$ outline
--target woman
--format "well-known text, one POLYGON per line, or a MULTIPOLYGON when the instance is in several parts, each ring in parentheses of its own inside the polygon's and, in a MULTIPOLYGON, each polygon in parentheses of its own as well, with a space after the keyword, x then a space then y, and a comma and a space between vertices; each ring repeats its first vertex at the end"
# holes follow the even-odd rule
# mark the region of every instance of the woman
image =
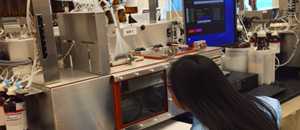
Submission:
POLYGON ((281 110, 279 101, 268 97, 255 97, 242 95, 234 89, 217 65, 211 60, 205 57, 197 55, 183 57, 176 62, 172 66, 170 73, 171 87, 171 91, 175 97, 176 100, 182 108, 194 114, 195 115, 193 126, 191 130, 279 130, 279 124, 281 116, 281 110))

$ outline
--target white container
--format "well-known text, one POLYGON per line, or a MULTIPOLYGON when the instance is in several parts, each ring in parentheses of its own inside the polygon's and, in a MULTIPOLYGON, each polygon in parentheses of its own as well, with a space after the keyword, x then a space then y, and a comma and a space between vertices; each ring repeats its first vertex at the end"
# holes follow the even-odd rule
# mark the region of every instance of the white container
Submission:
POLYGON ((225 51, 225 56, 222 58, 223 62, 223 69, 227 71, 245 72, 248 72, 248 53, 250 48, 226 48, 225 51))
POLYGON ((271 42, 270 45, 270 50, 271 48, 274 52, 275 51, 276 54, 280 54, 281 50, 281 44, 278 40, 278 42, 271 42))
MULTIPOLYGON (((28 38, 26 39, 12 39, 4 40, 0 41, 0 47, 6 48, 9 58, 9 59, 13 61, 17 61, 28 60, 29 58, 34 59, 34 55, 35 53, 34 51, 36 47, 36 39, 34 38, 28 38)), ((24 66, 14 67, 13 70, 15 74, 29 74, 31 71, 31 65, 26 65, 24 66)))
POLYGON ((248 69, 250 73, 254 73, 258 74, 259 78, 259 84, 262 85, 264 84, 267 85, 271 84, 275 82, 275 53, 277 53, 273 50, 258 50, 260 51, 255 50, 251 50, 250 52, 249 50, 249 62, 248 69))

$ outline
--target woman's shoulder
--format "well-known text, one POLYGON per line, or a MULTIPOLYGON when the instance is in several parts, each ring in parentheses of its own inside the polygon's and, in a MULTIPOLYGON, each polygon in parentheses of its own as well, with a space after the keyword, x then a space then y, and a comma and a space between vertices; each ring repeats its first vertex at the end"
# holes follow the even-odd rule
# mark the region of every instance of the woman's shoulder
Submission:
MULTIPOLYGON (((276 99, 270 97, 264 96, 258 96, 260 97, 255 97, 262 101, 265 105, 267 107, 272 111, 272 113, 275 117, 278 125, 280 124, 282 113, 281 115, 282 111, 280 101, 276 99)), ((263 110, 266 111, 266 109, 263 110)))
POLYGON ((257 96, 256 98, 260 99, 261 100, 265 103, 267 103, 271 105, 278 105, 279 104, 280 105, 279 99, 278 101, 277 99, 265 96, 257 96))
POLYGON ((210 130, 202 124, 196 117, 193 117, 193 122, 191 130, 210 130))
POLYGON ((276 111, 280 110, 281 113, 281 105, 279 100, 269 97, 265 96, 257 96, 259 97, 255 97, 257 98, 263 102, 266 106, 271 108, 276 111))

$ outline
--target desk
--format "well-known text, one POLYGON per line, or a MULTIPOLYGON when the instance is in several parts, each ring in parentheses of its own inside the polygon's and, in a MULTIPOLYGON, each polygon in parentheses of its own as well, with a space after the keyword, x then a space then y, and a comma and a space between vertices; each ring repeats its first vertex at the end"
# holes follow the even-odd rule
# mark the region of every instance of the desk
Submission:
POLYGON ((300 130, 300 96, 299 96, 295 98, 294 98, 289 101, 282 104, 282 117, 281 130, 300 130))
POLYGON ((146 130, 191 130, 189 129, 193 126, 190 124, 185 123, 172 120, 170 120, 165 122, 164 122, 155 126, 145 129, 146 130))

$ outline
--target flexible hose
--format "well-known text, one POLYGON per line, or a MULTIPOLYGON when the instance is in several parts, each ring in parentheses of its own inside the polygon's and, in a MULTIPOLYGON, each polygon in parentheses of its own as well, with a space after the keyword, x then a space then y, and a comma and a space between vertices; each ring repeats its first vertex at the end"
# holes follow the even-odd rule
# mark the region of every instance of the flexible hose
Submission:
POLYGON ((31 0, 27 0, 26 14, 26 18, 27 26, 29 33, 30 33, 34 32, 32 30, 32 21, 30 15, 31 17, 30 5, 31 7, 31 0))
POLYGON ((1 37, 4 33, 4 30, 2 29, 0 29, 0 35, 1 37))
POLYGON ((293 33, 295 35, 296 39, 297 39, 295 44, 293 48, 292 54, 291 55, 286 62, 283 63, 279 65, 276 65, 276 67, 281 67, 285 66, 291 62, 294 58, 296 54, 300 41, 298 34, 298 32, 297 34, 294 30, 293 33))
POLYGON ((1 60, 0 61, 0 66, 12 66, 27 65, 32 64, 32 60, 28 59, 29 60, 15 61, 1 60))
POLYGON ((238 19, 243 28, 244 31, 246 35, 246 37, 245 41, 250 41, 250 37, 248 35, 248 31, 241 17, 238 15, 238 19))

